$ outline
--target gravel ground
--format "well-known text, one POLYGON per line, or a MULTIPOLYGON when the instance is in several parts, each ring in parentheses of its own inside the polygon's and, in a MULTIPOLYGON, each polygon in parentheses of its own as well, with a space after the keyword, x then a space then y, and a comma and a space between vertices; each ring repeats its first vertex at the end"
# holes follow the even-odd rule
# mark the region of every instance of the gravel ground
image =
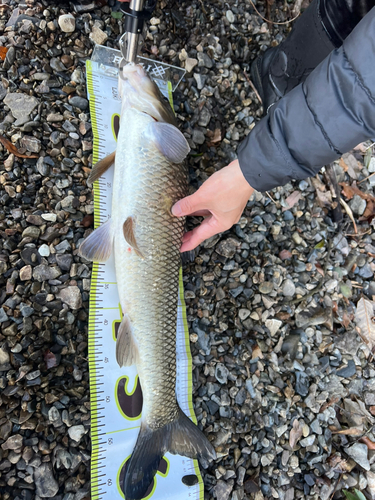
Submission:
MULTIPOLYGON (((205 498, 225 500, 276 498, 287 500, 302 498, 326 500, 343 497, 342 489, 356 487, 375 500, 375 431, 375 373, 368 347, 355 328, 354 316, 360 296, 372 300, 375 247, 372 222, 374 176, 358 184, 375 170, 370 143, 347 155, 334 165, 339 182, 350 184, 356 181, 361 191, 346 190, 348 207, 339 226, 331 219, 332 197, 323 175, 279 188, 268 194, 255 193, 241 219, 230 231, 204 242, 194 262, 183 270, 194 367, 194 403, 200 426, 214 443, 218 456, 216 464, 204 464, 205 498), (358 234, 347 214, 352 210, 358 234)), ((0 498, 79 500, 90 497, 90 409, 87 354, 87 320, 91 269, 77 257, 77 246, 93 223, 93 197, 85 182, 91 165, 92 136, 85 84, 85 60, 90 57, 95 42, 116 48, 123 23, 111 14, 113 2, 54 3, 44 0, 4 0, 0 6, 0 66, 0 133, 14 145, 0 148, 0 498)), ((279 43, 288 33, 288 26, 264 23, 248 1, 173 2, 161 0, 149 27, 143 53, 186 68, 188 72, 174 98, 180 125, 193 150, 189 160, 192 190, 198 187, 212 172, 235 158, 236 147, 263 113, 247 77, 250 62, 260 52, 279 43)), ((292 4, 275 1, 273 5, 256 2, 260 12, 280 22, 293 18, 292 4)))

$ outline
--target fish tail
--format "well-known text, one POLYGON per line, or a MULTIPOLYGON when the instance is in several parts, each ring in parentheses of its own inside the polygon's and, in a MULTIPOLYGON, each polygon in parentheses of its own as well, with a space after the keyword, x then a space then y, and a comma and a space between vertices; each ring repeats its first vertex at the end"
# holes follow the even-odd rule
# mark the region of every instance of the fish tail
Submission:
POLYGON ((157 471, 160 462, 164 454, 168 451, 173 454, 177 454, 193 458, 202 458, 209 460, 216 458, 215 450, 213 446, 195 424, 180 409, 176 419, 170 423, 157 429, 152 429, 144 422, 142 423, 136 444, 128 465, 124 481, 124 492, 126 500, 139 500, 143 498, 148 490, 157 471))

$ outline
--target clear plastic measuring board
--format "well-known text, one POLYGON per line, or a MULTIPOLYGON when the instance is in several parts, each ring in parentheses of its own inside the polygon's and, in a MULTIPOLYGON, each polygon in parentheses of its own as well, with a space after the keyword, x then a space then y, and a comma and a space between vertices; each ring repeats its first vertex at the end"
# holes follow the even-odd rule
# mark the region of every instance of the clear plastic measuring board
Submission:
MULTIPOLYGON (((117 330, 121 320, 121 311, 117 288, 113 256, 104 264, 93 263, 90 298, 89 333, 89 366, 90 370, 92 454, 91 465, 91 500, 123 500, 122 484, 127 460, 130 456, 137 438, 140 422, 142 400, 136 367, 120 368, 116 362, 115 349, 117 330)), ((118 93, 116 64, 120 55, 119 51, 97 46, 91 61, 87 62, 87 82, 94 139, 93 163, 115 151, 121 103, 118 93)), ((197 461, 167 453, 161 463, 152 485, 144 498, 150 499, 203 500, 203 485, 197 461), (187 475, 196 475, 199 481, 192 486, 185 485, 181 479, 187 475)), ((181 273, 177 328, 177 397, 183 411, 196 422, 192 402, 192 367, 181 273)), ((94 184, 95 228, 110 217, 113 172, 112 168, 94 184)), ((162 92, 171 99, 171 92, 178 84, 183 70, 144 59, 142 63, 153 73, 162 92)))

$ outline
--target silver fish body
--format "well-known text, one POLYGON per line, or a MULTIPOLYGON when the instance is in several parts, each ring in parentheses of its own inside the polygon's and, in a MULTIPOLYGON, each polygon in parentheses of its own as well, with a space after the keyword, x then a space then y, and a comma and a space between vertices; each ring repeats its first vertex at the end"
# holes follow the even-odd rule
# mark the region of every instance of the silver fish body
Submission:
POLYGON ((179 275, 181 259, 179 250, 184 229, 184 220, 172 216, 170 210, 173 203, 187 195, 187 172, 184 164, 172 164, 152 144, 148 146, 144 143, 143 132, 154 119, 139 111, 131 108, 125 110, 121 119, 116 156, 112 210, 112 222, 114 226, 114 250, 117 282, 122 309, 129 317, 133 335, 137 344, 139 355, 137 366, 143 393, 142 417, 151 427, 164 425, 175 418, 177 409, 175 393, 176 361, 175 345, 179 275), (130 216, 133 221, 133 232, 141 256, 129 246, 123 235, 123 224, 130 216), (128 122, 132 127, 125 127, 128 122))
MULTIPOLYGON (((120 129, 117 142, 111 219, 93 232, 80 247, 80 254, 90 260, 106 261, 114 248, 116 275, 123 317, 117 336, 116 357, 120 366, 137 365, 143 396, 142 421, 138 438, 125 475, 124 490, 126 500, 142 499, 150 484, 165 452, 193 457, 215 458, 215 451, 212 445, 178 406, 175 393, 176 375, 176 331, 181 239, 184 231, 184 220, 172 216, 171 208, 176 201, 187 195, 188 187, 186 166, 182 162, 190 149, 182 133, 177 129, 170 105, 163 100, 156 86, 139 66, 130 64, 123 68, 120 80, 122 103, 120 129)), ((114 155, 95 164, 90 177, 91 182, 96 179, 111 165, 114 155)))

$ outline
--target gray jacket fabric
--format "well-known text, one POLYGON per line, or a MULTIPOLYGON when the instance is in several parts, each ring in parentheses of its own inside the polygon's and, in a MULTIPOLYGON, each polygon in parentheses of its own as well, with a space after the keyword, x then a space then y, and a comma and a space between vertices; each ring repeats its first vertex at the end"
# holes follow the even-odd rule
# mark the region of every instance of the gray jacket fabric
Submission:
POLYGON ((265 191, 284 184, 293 179, 303 179, 316 174, 323 166, 338 158, 361 142, 375 136, 375 6, 362 20, 346 39, 341 47, 333 51, 308 77, 305 82, 294 89, 272 106, 267 116, 262 119, 240 145, 237 152, 241 169, 246 179, 252 187, 259 191, 265 191))

